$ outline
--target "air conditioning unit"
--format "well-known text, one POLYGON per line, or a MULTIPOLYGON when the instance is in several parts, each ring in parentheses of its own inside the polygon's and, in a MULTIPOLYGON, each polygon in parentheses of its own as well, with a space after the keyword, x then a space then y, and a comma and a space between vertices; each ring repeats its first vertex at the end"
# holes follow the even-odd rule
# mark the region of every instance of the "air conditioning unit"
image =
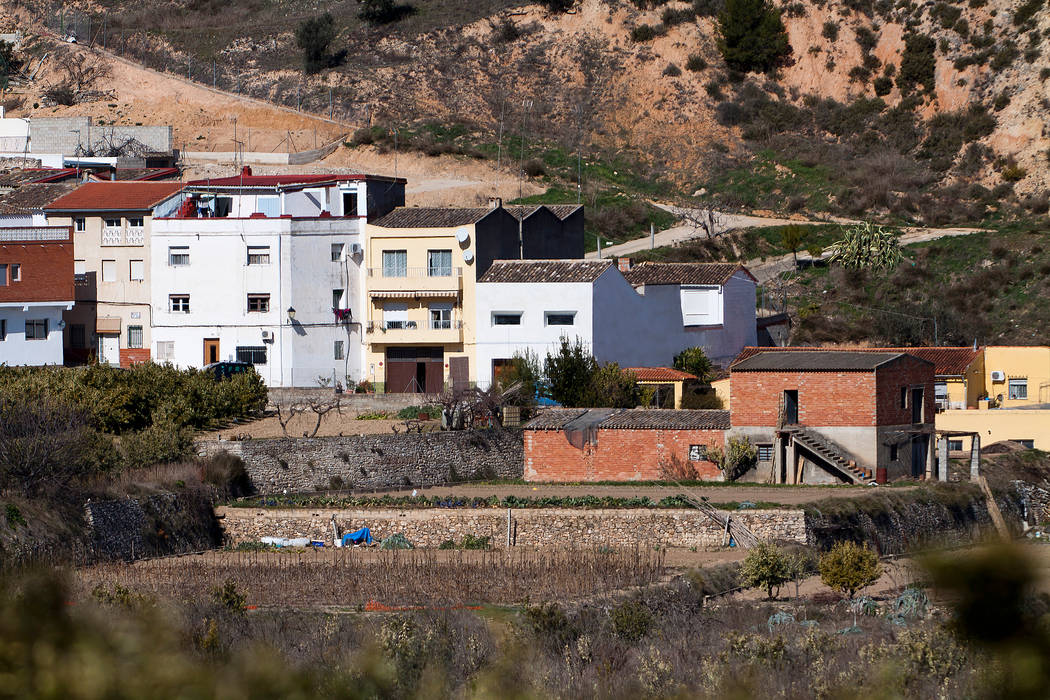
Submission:
POLYGON ((991 380, 994 382, 1001 382, 1005 381, 1005 372, 996 370, 991 372, 991 380))
POLYGON ((361 244, 357 243, 351 243, 349 249, 351 255, 356 255, 362 253, 363 251, 361 244))
POLYGON ((270 330, 262 330, 262 341, 273 341, 274 337, 274 333, 270 330))

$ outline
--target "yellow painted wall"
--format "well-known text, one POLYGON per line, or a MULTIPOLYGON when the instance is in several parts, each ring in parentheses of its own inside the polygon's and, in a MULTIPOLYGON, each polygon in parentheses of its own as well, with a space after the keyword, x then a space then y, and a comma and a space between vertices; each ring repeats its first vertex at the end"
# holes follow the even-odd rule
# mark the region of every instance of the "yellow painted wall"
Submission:
POLYGON ((443 290, 453 285, 461 291, 458 299, 433 297, 389 299, 385 301, 406 303, 408 320, 417 321, 418 329, 383 333, 377 330, 365 335, 365 373, 371 383, 385 382, 385 350, 397 336, 405 342, 396 342, 397 346, 443 346, 445 356, 445 382, 450 381, 448 361, 451 357, 464 356, 469 358, 469 381, 477 381, 475 329, 476 309, 474 258, 469 264, 463 258, 467 250, 475 254, 476 231, 473 225, 442 228, 384 228, 367 224, 365 240, 365 285, 367 322, 381 323, 383 319, 383 299, 373 299, 369 293, 378 288, 411 291, 443 290), (430 330, 423 322, 429 320, 428 307, 431 301, 453 301, 452 321, 462 321, 462 331, 453 334, 445 330, 430 330), (409 276, 403 278, 381 278, 383 250, 406 250, 409 276), (428 250, 452 250, 453 278, 427 278, 428 250), (458 243, 455 232, 462 229, 470 231, 467 244, 458 243))
POLYGON ((984 351, 982 350, 975 358, 966 371, 965 378, 966 387, 965 404, 968 407, 973 408, 977 407, 978 401, 985 392, 985 370, 984 351))
POLYGON ((730 410, 730 377, 726 377, 711 382, 711 386, 714 390, 716 395, 722 400, 723 410, 730 410))
POLYGON ((1050 346, 989 346, 984 349, 983 378, 983 392, 993 399, 1000 395, 1004 396, 1001 407, 1006 408, 1043 403, 1050 403, 1050 346), (1007 398, 1009 382, 1011 378, 1023 378, 1027 380, 1027 400, 1011 400, 1007 398), (1004 371, 1006 379, 1000 382, 993 382, 990 375, 994 371, 1004 371))
MULTIPOLYGON (((938 413, 935 420, 936 430, 947 430, 976 432, 980 434, 982 447, 1005 440, 1034 440, 1034 448, 1050 451, 1050 410, 1039 409, 1017 410, 994 409, 988 410, 972 410, 951 410, 938 413)), ((962 439, 964 450, 970 450, 970 437, 952 439, 962 439)))

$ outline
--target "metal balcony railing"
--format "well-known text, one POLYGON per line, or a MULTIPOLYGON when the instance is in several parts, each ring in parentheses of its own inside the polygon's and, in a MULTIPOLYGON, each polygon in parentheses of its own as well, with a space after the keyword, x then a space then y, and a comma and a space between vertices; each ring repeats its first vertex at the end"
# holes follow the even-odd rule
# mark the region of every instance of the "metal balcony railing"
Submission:
POLYGON ((457 330, 463 328, 463 322, 459 320, 406 320, 402 321, 369 321, 365 330, 370 333, 376 332, 430 330, 457 330))
POLYGON ((437 267, 416 267, 394 268, 372 267, 368 268, 369 277, 397 279, 406 278, 423 278, 436 277, 445 278, 462 276, 462 267, 437 267))

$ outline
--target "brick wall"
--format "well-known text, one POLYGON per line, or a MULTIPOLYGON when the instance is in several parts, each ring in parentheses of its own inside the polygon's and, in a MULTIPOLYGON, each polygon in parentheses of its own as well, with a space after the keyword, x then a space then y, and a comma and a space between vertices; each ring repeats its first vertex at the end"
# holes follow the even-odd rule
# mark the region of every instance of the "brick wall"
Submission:
POLYGON ((924 422, 933 423, 935 414, 934 383, 934 366, 915 357, 907 356, 900 360, 876 370, 877 389, 876 394, 877 417, 879 425, 904 425, 912 423, 910 388, 916 386, 923 386, 924 410, 924 422), (906 406, 902 408, 900 398, 901 387, 909 387, 909 394, 906 406))
POLYGON ((21 281, 11 282, 6 286, 0 286, 0 302, 25 302, 70 301, 74 300, 74 256, 72 240, 64 242, 51 241, 18 243, 7 242, 0 245, 0 264, 20 264, 21 281))
POLYGON ((784 390, 797 390, 799 399, 799 422, 804 425, 819 426, 876 426, 876 407, 875 398, 876 380, 874 372, 759 372, 733 371, 730 385, 731 422, 733 426, 776 426, 781 398, 784 390))
POLYGON ((127 368, 135 364, 147 363, 150 359, 150 349, 146 348, 120 348, 119 353, 120 367, 127 368))
MULTIPOLYGON (((450 539, 458 543, 467 535, 490 538, 491 547, 506 547, 508 518, 508 509, 419 509, 397 510, 373 509, 349 510, 327 509, 259 509, 220 507, 217 512, 227 539, 232 544, 257 541, 263 536, 306 537, 332 543, 332 517, 343 534, 368 526, 375 540, 401 532, 414 546, 435 548, 450 539)), ((602 546, 606 547, 641 546, 721 548, 724 529, 695 509, 625 509, 593 510, 545 508, 541 509, 510 509, 511 538, 513 546, 602 546)), ((762 539, 806 543, 807 536, 804 512, 800 510, 749 510, 730 513, 762 539)))
MULTIPOLYGON (((710 447, 724 447, 724 430, 612 430, 598 430, 597 445, 586 445, 582 451, 569 443, 562 430, 526 430, 524 442, 525 455, 524 476, 527 481, 555 481, 559 482, 657 480, 661 478, 660 463, 673 455, 687 463, 691 445, 704 445, 710 447)), ((693 462, 701 478, 709 480, 721 480, 722 474, 715 464, 709 461, 693 462)))

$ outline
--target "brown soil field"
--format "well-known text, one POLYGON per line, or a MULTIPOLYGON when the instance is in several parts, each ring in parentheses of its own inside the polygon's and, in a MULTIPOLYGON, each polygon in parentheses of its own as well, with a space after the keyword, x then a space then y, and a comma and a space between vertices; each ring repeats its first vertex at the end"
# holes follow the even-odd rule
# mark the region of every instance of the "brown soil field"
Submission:
MULTIPOLYGON (((406 429, 405 420, 395 419, 358 420, 357 415, 363 411, 343 408, 342 413, 331 412, 325 416, 315 436, 324 437, 375 434, 392 434, 395 427, 403 433, 406 429)), ((268 416, 251 422, 232 424, 219 430, 203 433, 198 438, 202 440, 211 440, 249 437, 255 439, 285 437, 285 432, 281 426, 277 416, 268 416)), ((316 423, 316 417, 312 413, 296 415, 287 425, 287 437, 302 437, 311 433, 316 423)), ((422 421, 422 426, 425 432, 440 429, 440 422, 436 420, 422 421)))

